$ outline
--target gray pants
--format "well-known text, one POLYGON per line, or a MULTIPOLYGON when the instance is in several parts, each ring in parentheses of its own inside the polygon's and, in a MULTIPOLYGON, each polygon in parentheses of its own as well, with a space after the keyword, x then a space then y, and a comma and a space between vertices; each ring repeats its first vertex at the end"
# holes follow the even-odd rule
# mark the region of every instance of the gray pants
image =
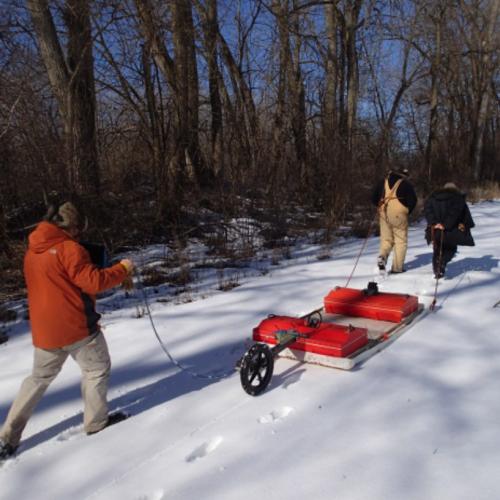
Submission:
POLYGON ((69 355, 75 360, 81 369, 82 375, 81 389, 84 402, 84 432, 95 432, 100 430, 106 425, 108 416, 107 395, 108 382, 111 365, 107 344, 102 332, 94 336, 63 348, 47 350, 35 348, 33 369, 32 374, 24 380, 17 396, 9 411, 7 418, 0 432, 0 439, 16 448, 21 440, 22 433, 37 404, 40 400, 48 387, 58 374, 69 355))

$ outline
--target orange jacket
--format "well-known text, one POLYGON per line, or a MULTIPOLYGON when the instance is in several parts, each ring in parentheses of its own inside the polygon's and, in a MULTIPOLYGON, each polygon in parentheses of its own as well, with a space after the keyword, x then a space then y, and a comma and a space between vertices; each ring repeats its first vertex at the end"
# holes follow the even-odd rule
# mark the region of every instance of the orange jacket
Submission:
POLYGON ((95 311, 95 294, 118 285, 127 277, 127 272, 120 263, 106 269, 100 269, 92 264, 88 252, 67 233, 55 225, 42 221, 29 236, 29 245, 24 262, 24 271, 27 288, 33 343, 37 348, 50 349, 63 347, 81 340, 98 331, 100 315, 95 311))

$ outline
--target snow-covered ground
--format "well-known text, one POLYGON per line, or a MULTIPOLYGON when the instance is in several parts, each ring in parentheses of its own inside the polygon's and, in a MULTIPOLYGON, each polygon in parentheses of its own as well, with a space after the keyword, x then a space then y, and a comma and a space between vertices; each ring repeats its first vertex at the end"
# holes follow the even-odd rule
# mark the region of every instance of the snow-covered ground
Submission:
MULTIPOLYGON (((269 389, 259 397, 249 397, 241 388, 238 372, 217 381, 212 375, 229 372, 250 344, 251 329, 269 313, 300 315, 317 308, 331 287, 345 285, 363 240, 350 240, 332 246, 330 259, 318 259, 326 250, 309 244, 294 247, 291 259, 238 278, 240 286, 225 292, 217 291, 217 280, 185 303, 181 300, 158 302, 168 290, 149 291, 153 320, 168 351, 190 371, 211 377, 196 377, 173 366, 154 335, 139 294, 125 300, 122 291, 102 299, 103 323, 113 362, 109 399, 111 409, 126 409, 133 417, 90 438, 83 433, 78 368, 70 359, 43 399, 27 427, 18 455, 0 467, 0 499, 43 499, 254 500, 335 500, 498 500, 498 471, 500 467, 500 310, 491 306, 500 299, 500 230, 500 202, 483 202, 471 207, 476 224, 474 248, 460 248, 438 290, 437 310, 424 318, 389 347, 350 372, 278 359, 269 389)), ((431 250, 424 242, 422 222, 410 228, 406 274, 391 276, 380 284, 381 290, 416 294, 427 308, 435 291, 431 268, 431 250)), ((0 423, 4 418, 23 378, 31 371, 32 349, 28 322, 20 321, 11 328, 9 343, 0 346, 0 423)), ((349 286, 363 288, 374 278, 378 238, 370 238, 349 286)))

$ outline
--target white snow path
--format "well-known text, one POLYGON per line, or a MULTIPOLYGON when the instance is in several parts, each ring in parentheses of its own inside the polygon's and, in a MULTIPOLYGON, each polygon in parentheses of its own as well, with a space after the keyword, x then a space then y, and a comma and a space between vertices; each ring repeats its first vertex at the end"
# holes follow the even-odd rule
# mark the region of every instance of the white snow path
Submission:
MULTIPOLYGON (((500 297, 500 229, 500 201, 473 204, 475 247, 460 249, 438 289, 437 311, 425 317, 395 342, 351 373, 279 359, 268 391, 254 399, 241 390, 238 373, 218 382, 193 378, 170 365, 144 317, 136 320, 133 300, 123 300, 123 308, 103 316, 113 362, 110 408, 126 408, 133 417, 90 438, 81 433, 81 405, 78 368, 69 360, 28 424, 19 456, 0 467, 0 500, 69 498, 173 500, 209 499, 318 500, 498 500, 497 478, 500 462, 500 401, 498 385, 500 378, 500 308, 491 308, 500 297)), ((264 276, 250 278, 238 288, 187 304, 152 303, 154 321, 166 346, 178 360, 195 371, 210 373, 231 368, 250 343, 251 329, 269 313, 300 315, 320 306, 323 297, 334 285, 344 286, 362 242, 357 239, 332 248, 331 260, 318 260, 319 246, 297 247, 292 259, 264 276)), ((424 243, 422 222, 410 228, 406 273, 380 281, 381 290, 415 294, 428 307, 434 292, 430 248, 424 243)), ((8 343, 0 346, 0 422, 4 417, 21 381, 30 371, 32 352, 27 323, 18 324, 8 343)), ((361 288, 374 277, 378 238, 370 238, 350 286, 361 288)))

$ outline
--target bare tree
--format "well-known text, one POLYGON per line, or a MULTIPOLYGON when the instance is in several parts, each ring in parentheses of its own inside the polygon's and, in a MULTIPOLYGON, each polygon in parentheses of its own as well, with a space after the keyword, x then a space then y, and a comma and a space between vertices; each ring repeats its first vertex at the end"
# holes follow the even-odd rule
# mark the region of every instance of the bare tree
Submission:
POLYGON ((66 0, 62 13, 67 30, 66 54, 58 36, 53 17, 47 0, 27 0, 43 61, 55 96, 57 100, 64 127, 66 142, 66 154, 68 170, 68 188, 80 195, 99 193, 100 183, 96 139, 96 108, 93 57, 93 49, 89 5, 88 0, 66 0))
MULTIPOLYGON (((215 76, 217 76, 217 86, 220 96, 223 117, 228 122, 223 132, 236 139, 237 147, 227 151, 226 155, 234 168, 226 171, 228 178, 237 179, 241 182, 252 172, 259 177, 257 159, 262 148, 259 142, 261 125, 258 118, 255 104, 250 86, 245 77, 242 60, 245 53, 248 49, 248 37, 255 24, 261 10, 261 2, 257 2, 248 20, 248 26, 244 27, 238 24, 239 36, 239 45, 236 50, 232 49, 222 32, 215 15, 215 0, 210 0, 204 3, 198 0, 194 0, 194 4, 199 15, 203 21, 205 41, 209 71, 210 98, 212 115, 212 139, 214 132, 214 124, 218 126, 217 113, 213 114, 217 109, 217 97, 215 76), (223 76, 223 69, 228 73, 228 83, 223 76), (220 57, 214 58, 212 50, 220 57), (221 68, 216 64, 219 60, 221 68)), ((234 140, 226 141, 231 144, 234 140)))
POLYGON ((482 149, 485 130, 491 99, 492 79, 495 69, 495 65, 491 64, 492 60, 492 53, 495 48, 498 50, 499 33, 498 29, 498 25, 500 6, 500 0, 491 0, 489 3, 489 10, 486 12, 482 11, 480 4, 472 12, 466 2, 462 0, 462 4, 467 15, 471 21, 471 26, 475 25, 472 21, 472 16, 483 17, 483 30, 479 29, 473 34, 474 46, 470 47, 471 51, 475 49, 479 55, 477 63, 478 86, 477 91, 477 107, 474 131, 474 137, 472 145, 472 169, 473 177, 475 181, 479 180, 481 173, 481 163, 482 149))
POLYGON ((363 2, 363 0, 351 0, 346 3, 345 11, 342 18, 343 38, 343 52, 346 63, 345 69, 346 73, 347 105, 347 111, 345 120, 348 148, 350 152, 352 148, 352 139, 357 110, 359 84, 358 77, 358 55, 356 47, 356 35, 358 30, 361 25, 359 18, 363 2))
POLYGON ((206 56, 208 67, 208 74, 209 92, 211 111, 211 159, 213 171, 220 177, 224 177, 223 125, 222 105, 220 87, 222 83, 219 69, 217 44, 218 32, 219 34, 217 0, 208 0, 203 19, 203 28, 206 47, 206 56))
POLYGON ((327 48, 325 66, 326 89, 325 89, 324 122, 325 131, 327 135, 338 134, 338 119, 337 106, 338 88, 339 80, 338 75, 339 71, 338 52, 338 32, 339 16, 338 11, 337 2, 330 2, 324 5, 324 11, 326 28, 327 48))
POLYGON ((168 168, 165 194, 162 198, 164 206, 161 212, 176 211, 180 205, 187 180, 201 187, 209 186, 212 177, 205 167, 200 148, 198 135, 199 105, 198 101, 199 95, 194 29, 191 2, 187 0, 176 0, 170 3, 172 22, 172 32, 174 52, 173 57, 164 42, 160 24, 157 20, 153 3, 149 0, 135 0, 139 23, 144 37, 151 50, 152 57, 167 81, 174 103, 175 130, 174 149, 168 168))
POLYGON ((372 81, 374 100, 376 104, 376 114, 380 129, 379 134, 379 139, 374 156, 374 162, 378 170, 385 168, 391 157, 391 152, 395 149, 392 141, 395 124, 400 111, 404 97, 410 88, 420 79, 424 77, 422 57, 415 48, 415 41, 418 15, 418 11, 412 16, 403 16, 403 11, 396 10, 394 17, 391 17, 390 22, 384 23, 382 27, 383 33, 377 43, 372 42, 370 48, 364 43, 367 62, 372 81), (389 39, 401 54, 397 62, 397 67, 391 70, 392 74, 389 78, 388 71, 384 71, 384 64, 380 69, 375 62, 382 47, 389 39), (392 95, 383 88, 394 88, 392 95))

